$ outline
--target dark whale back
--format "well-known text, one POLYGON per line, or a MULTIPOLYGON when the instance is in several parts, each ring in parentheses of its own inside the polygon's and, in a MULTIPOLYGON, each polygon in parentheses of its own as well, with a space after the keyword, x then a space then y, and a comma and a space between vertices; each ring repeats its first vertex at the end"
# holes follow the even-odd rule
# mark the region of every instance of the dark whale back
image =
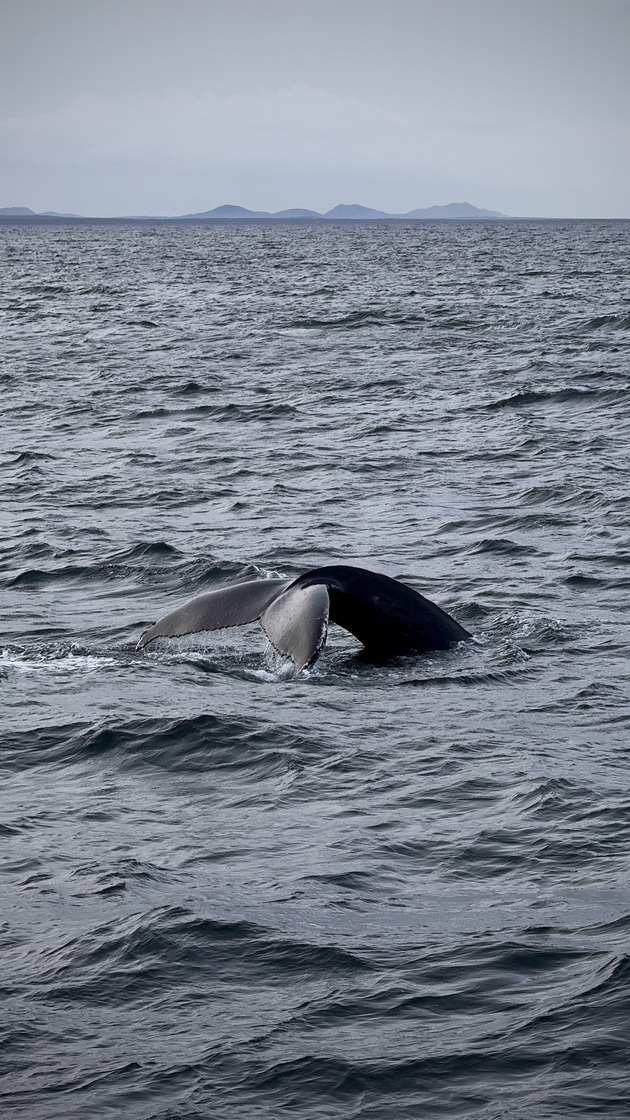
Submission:
POLYGON ((387 576, 351 566, 339 565, 314 569, 299 577, 292 586, 306 587, 315 584, 325 584, 329 591, 330 603, 330 619, 356 636, 364 645, 367 653, 381 657, 412 650, 422 653, 434 650, 445 650, 455 643, 469 637, 469 632, 438 606, 425 598, 413 589, 387 576))

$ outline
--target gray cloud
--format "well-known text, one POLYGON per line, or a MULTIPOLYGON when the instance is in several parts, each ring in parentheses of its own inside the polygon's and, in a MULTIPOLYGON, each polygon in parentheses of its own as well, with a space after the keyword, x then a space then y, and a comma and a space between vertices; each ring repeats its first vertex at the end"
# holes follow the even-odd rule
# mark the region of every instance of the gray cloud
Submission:
POLYGON ((153 0, 23 0, 7 14, 0 57, 0 140, 3 192, 0 204, 106 214, 125 212, 177 213, 205 209, 228 200, 255 208, 276 209, 295 204, 324 210, 342 199, 394 211, 458 199, 513 213, 628 215, 629 156, 626 123, 629 79, 630 4, 619 0, 394 0, 318 0, 234 0, 230 3, 153 0))

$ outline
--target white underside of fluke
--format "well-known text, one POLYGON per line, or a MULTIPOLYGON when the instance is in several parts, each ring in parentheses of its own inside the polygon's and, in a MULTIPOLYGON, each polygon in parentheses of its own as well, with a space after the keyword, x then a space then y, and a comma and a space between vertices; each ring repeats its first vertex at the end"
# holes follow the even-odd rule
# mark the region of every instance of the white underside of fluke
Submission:
POLYGON ((280 655, 292 659, 296 674, 311 665, 317 658, 326 640, 329 614, 329 595, 325 584, 317 584, 305 587, 290 587, 275 598, 262 614, 260 624, 270 642, 280 655))

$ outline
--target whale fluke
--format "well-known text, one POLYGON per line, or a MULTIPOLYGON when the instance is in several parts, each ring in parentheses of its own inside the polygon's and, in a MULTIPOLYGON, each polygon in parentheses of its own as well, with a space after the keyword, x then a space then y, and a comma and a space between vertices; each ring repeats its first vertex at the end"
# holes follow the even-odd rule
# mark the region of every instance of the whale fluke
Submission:
POLYGON ((296 674, 309 666, 315 661, 326 640, 329 614, 329 594, 325 584, 316 584, 305 587, 294 583, 273 600, 261 616, 260 623, 267 637, 278 653, 293 660, 296 674))
POLYGON ((338 565, 313 569, 294 580, 273 579, 244 582, 201 595, 168 614, 143 632, 135 648, 140 649, 159 636, 174 637, 196 632, 240 625, 259 620, 268 639, 280 654, 292 659, 296 674, 314 662, 325 644, 329 619, 355 635, 364 644, 367 655, 380 659, 407 652, 425 653, 434 650, 443 650, 471 636, 466 629, 439 607, 411 588, 389 577, 360 568, 338 565))
POLYGON ((197 632, 208 631, 235 626, 257 621, 266 608, 293 581, 282 579, 251 581, 235 584, 198 596, 166 615, 144 631, 135 647, 139 650, 158 637, 175 637, 197 632))

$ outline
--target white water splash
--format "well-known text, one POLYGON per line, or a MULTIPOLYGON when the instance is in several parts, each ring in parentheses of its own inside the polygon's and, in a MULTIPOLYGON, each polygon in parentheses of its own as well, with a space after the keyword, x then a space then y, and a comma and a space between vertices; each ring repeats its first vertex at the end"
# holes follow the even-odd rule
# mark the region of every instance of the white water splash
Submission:
POLYGON ((65 652, 34 654, 29 654, 3 649, 0 653, 0 671, 4 671, 5 676, 13 672, 24 674, 41 672, 55 674, 73 672, 92 673, 116 663, 115 658, 65 652))

